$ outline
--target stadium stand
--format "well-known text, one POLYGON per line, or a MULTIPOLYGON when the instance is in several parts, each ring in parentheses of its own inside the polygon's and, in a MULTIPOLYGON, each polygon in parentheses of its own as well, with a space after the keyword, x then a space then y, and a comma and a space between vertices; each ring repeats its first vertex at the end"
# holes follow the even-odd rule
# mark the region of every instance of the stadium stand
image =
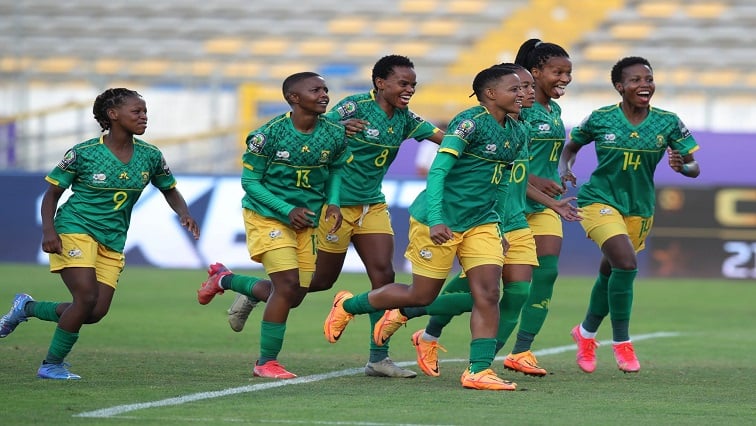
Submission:
MULTIPOLYGON (((746 97, 756 91, 755 5, 752 0, 402 0, 392 2, 323 0, 309 2, 298 0, 215 0, 211 2, 134 0, 127 2, 27 0, 0 3, 0 96, 11 99, 19 91, 42 87, 84 87, 85 101, 105 87, 115 84, 147 88, 170 87, 191 92, 187 98, 204 89, 223 93, 205 96, 213 115, 207 128, 195 128, 201 121, 180 125, 181 118, 159 120, 174 126, 173 133, 156 123, 156 141, 163 146, 201 145, 197 135, 212 139, 213 150, 228 143, 236 150, 240 133, 282 107, 278 89, 282 77, 304 69, 313 69, 327 76, 335 99, 345 92, 369 89, 370 67, 379 56, 391 53, 407 54, 416 62, 421 88, 413 101, 413 109, 430 118, 447 117, 468 103, 469 83, 475 72, 492 63, 512 60, 519 44, 526 38, 537 37, 563 45, 570 52, 575 66, 570 99, 578 92, 583 98, 609 96, 608 69, 622 55, 648 56, 666 92, 679 98, 682 104, 703 104, 711 94, 734 97, 733 106, 751 103, 746 97), (230 117, 220 123, 216 117, 222 114, 230 117)), ((16 137, 34 136, 34 140, 70 140, 72 131, 46 136, 41 134, 63 120, 51 114, 64 115, 68 100, 51 96, 45 105, 2 102, 0 127, 19 119, 36 121, 19 127, 16 137)), ((45 168, 52 158, 20 163, 22 167, 45 168)), ((176 152, 206 157, 207 151, 193 146, 176 152)), ((236 169, 235 162, 225 162, 212 167, 236 169)), ((92 127, 78 121, 76 132, 92 127)), ((34 155, 59 150, 33 149, 34 155)), ((81 110, 72 115, 89 118, 81 110)), ((190 157, 185 163, 197 168, 190 157)))

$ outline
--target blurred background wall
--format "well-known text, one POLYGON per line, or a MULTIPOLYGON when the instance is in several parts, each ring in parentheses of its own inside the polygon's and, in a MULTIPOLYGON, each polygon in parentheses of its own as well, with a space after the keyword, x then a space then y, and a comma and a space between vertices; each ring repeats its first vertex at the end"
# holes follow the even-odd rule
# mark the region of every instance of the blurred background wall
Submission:
MULTIPOLYGON (((332 104, 347 94, 371 89, 371 67, 380 56, 393 53, 409 56, 415 63, 419 84, 410 108, 432 122, 442 123, 475 101, 468 98, 474 74, 493 63, 512 61, 519 45, 532 36, 564 46, 573 60, 574 79, 560 103, 566 125, 572 127, 595 108, 620 100, 610 84, 609 69, 621 56, 645 56, 653 65, 658 88, 652 104, 676 112, 693 132, 703 148, 696 155, 704 170, 699 180, 685 180, 659 167, 660 212, 655 231, 659 239, 646 256, 656 274, 688 274, 707 250, 719 254, 706 273, 718 275, 735 265, 737 278, 756 278, 756 228, 755 161, 756 105, 756 4, 751 0, 403 0, 377 2, 364 0, 261 0, 165 1, 26 0, 0 3, 0 176, 8 196, 19 195, 19 176, 44 174, 58 162, 66 148, 100 133, 90 109, 95 96, 109 87, 127 87, 139 91, 147 101, 150 122, 144 138, 162 148, 175 174, 202 177, 206 182, 238 176, 244 135, 274 115, 288 109, 280 93, 281 80, 294 72, 310 70, 322 73, 331 88, 332 104), (690 208, 687 200, 710 200, 690 208), (697 214, 689 224, 679 219, 697 214)), ((413 162, 417 144, 406 143, 389 176, 398 199, 411 198, 419 185, 402 193, 405 184, 416 179, 413 162)), ((578 161, 579 179, 586 180, 594 161, 587 152, 578 161)), ((16 241, 24 235, 6 226, 2 241, 16 241)), ((211 206, 213 195, 198 196, 198 206, 211 206)), ((12 258, 13 248, 0 249, 0 261, 12 258)), ((130 258, 157 264, 141 251, 130 258)), ((204 263, 212 254, 198 255, 192 265, 204 263)), ((597 253, 590 250, 587 259, 593 269, 597 253)), ((20 215, 36 215, 35 205, 20 215)), ((12 212, 7 202, 2 214, 12 212)))

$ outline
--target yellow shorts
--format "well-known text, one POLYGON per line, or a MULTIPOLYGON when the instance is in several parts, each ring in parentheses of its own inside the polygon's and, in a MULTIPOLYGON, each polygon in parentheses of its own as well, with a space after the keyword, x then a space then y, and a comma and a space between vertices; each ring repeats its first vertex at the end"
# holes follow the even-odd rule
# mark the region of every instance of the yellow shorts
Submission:
POLYGON ((608 205, 599 203, 595 203, 583 207, 581 224, 589 238, 591 239, 600 247, 610 238, 617 235, 628 235, 633 246, 636 252, 639 252, 645 248, 645 240, 651 230, 653 223, 653 216, 649 217, 632 216, 624 217, 614 208, 608 205))
POLYGON ((125 265, 125 257, 123 253, 114 251, 98 243, 94 238, 87 234, 60 234, 62 245, 62 254, 49 254, 50 272, 59 272, 63 269, 73 267, 81 267, 94 268, 98 281, 111 287, 116 288, 121 273, 125 265))
POLYGON ((555 236, 563 238, 562 219, 553 209, 546 208, 542 211, 528 214, 526 218, 530 228, 535 236, 548 235, 555 236))
POLYGON ((317 230, 318 242, 318 249, 331 253, 346 253, 353 235, 366 234, 383 234, 394 235, 387 204, 383 203, 378 204, 340 207, 343 220, 340 229, 334 233, 328 233, 334 224, 325 221, 326 207, 323 208, 317 230))
POLYGON ((430 227, 410 217, 409 236, 409 243, 404 255, 412 264, 412 273, 431 278, 446 279, 453 266, 455 255, 465 271, 477 266, 492 264, 502 266, 504 261, 503 250, 501 244, 501 235, 497 223, 484 224, 463 232, 454 232, 454 238, 442 245, 435 245, 430 238, 430 227))
POLYGON ((243 209, 247 246, 251 260, 262 263, 267 274, 294 269, 311 273, 315 270, 317 239, 314 228, 307 228, 298 232, 287 225, 275 219, 265 217, 249 209, 243 209))
POLYGON ((528 228, 524 228, 505 233, 505 237, 509 243, 509 248, 504 260, 504 265, 529 265, 538 266, 535 240, 532 231, 528 228))

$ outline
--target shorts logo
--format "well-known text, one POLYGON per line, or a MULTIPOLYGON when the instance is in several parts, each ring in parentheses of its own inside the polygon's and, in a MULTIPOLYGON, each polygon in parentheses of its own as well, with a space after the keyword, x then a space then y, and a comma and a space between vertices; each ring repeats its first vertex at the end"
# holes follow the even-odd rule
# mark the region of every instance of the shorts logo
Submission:
POLYGON ((430 250, 426 249, 421 249, 419 252, 419 256, 424 259, 426 260, 430 260, 432 257, 432 253, 430 250))
POLYGON ((614 211, 610 208, 603 208, 599 210, 599 214, 603 216, 612 214, 613 212, 614 211))
POLYGON ((68 257, 73 258, 81 258, 82 256, 82 252, 80 249, 76 248, 68 251, 68 257))
POLYGON ((275 230, 271 230, 268 235, 272 239, 276 239, 282 236, 282 231, 278 229, 273 229, 275 230))
POLYGON ((335 243, 339 241, 339 237, 335 234, 331 233, 328 233, 326 236, 326 241, 330 243, 335 243))

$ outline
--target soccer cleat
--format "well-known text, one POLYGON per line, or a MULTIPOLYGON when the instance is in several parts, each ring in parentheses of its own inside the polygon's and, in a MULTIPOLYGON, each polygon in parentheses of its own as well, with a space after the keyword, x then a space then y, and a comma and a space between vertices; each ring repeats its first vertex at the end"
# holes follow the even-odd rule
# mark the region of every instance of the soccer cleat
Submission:
POLYGON ((233 273, 221 263, 216 263, 209 266, 208 271, 208 279, 201 284, 201 288, 197 292, 198 302, 203 305, 209 304, 216 294, 223 294, 224 290, 220 286, 220 281, 222 277, 233 273))
POLYGON ((232 304, 228 310, 228 322, 233 331, 237 332, 241 332, 252 310, 260 301, 251 302, 250 298, 242 294, 237 294, 232 304))
POLYGON ((571 330, 571 335, 577 346, 576 360, 578 365, 581 370, 587 373, 592 373, 596 367, 596 361, 595 348, 599 345, 595 338, 584 338, 580 333, 580 323, 571 330))
POLYGON ((349 313, 344 310, 343 305, 344 301, 353 297, 351 292, 341 290, 335 296, 331 310, 324 323, 324 334, 327 340, 331 343, 335 343, 341 336, 345 328, 354 315, 349 313))
POLYGON ((258 365, 256 362, 253 371, 253 375, 257 377, 271 378, 276 379, 287 379, 296 378, 297 375, 288 371, 280 364, 276 360, 272 360, 267 362, 262 365, 258 365))
POLYGON ((412 343, 416 349, 417 357, 417 364, 424 374, 434 377, 438 377, 440 374, 438 362, 438 350, 440 349, 446 353, 446 349, 437 342, 439 341, 428 341, 423 339, 422 336, 425 330, 421 329, 414 333, 411 338, 412 343))
POLYGON ((39 368, 37 374, 38 377, 43 379, 64 380, 78 380, 82 378, 79 375, 72 373, 68 370, 69 364, 64 362, 65 363, 56 364, 43 362, 39 368))
POLYGON ((28 320, 24 310, 24 307, 27 302, 35 300, 30 295, 22 293, 14 295, 13 303, 9 312, 0 318, 0 338, 4 338, 14 331, 19 324, 28 320))
POLYGON ((387 357, 382 360, 374 363, 368 362, 365 367, 365 375, 375 377, 413 378, 416 377, 417 373, 411 370, 401 368, 394 363, 390 358, 387 357))
POLYGON ((526 375, 542 377, 546 375, 547 371, 537 365, 537 360, 534 354, 529 350, 524 352, 516 354, 511 353, 506 356, 503 362, 505 368, 509 370, 520 372, 526 375))
POLYGON ((384 314, 374 327, 373 338, 375 344, 382 347, 388 340, 400 327, 405 325, 408 319, 407 317, 402 314, 399 309, 393 309, 391 310, 386 310, 384 314))
POLYGON ((512 391, 516 390, 517 384, 513 382, 502 379, 497 376, 493 370, 487 369, 475 374, 471 373, 467 368, 461 378, 461 383, 464 388, 482 390, 501 390, 512 391))
POLYGON ((632 343, 630 341, 617 344, 613 344, 613 352, 619 369, 625 373, 637 373, 640 369, 640 365, 635 353, 632 343))

